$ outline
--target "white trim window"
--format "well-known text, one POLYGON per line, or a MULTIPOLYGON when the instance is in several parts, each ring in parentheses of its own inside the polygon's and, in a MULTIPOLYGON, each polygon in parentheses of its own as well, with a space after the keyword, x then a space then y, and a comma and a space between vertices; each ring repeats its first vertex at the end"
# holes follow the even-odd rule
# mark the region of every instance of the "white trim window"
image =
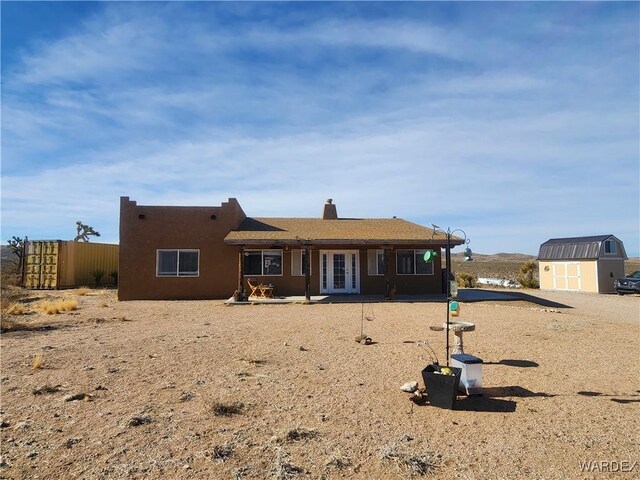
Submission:
POLYGON ((244 253, 244 274, 250 276, 283 276, 283 250, 246 250, 244 253))
POLYGON ((617 245, 615 240, 605 240, 604 243, 604 253, 607 255, 616 255, 617 253, 617 245))
POLYGON ((199 277, 199 249, 157 249, 156 260, 156 276, 161 277, 199 277))
POLYGON ((376 250, 371 249, 367 251, 368 275, 371 276, 381 276, 386 273, 385 256, 385 251, 380 249, 376 250))
MULTIPOLYGON (((305 250, 291 250, 291 276, 305 276, 304 267, 306 254, 305 250)), ((309 262, 310 275, 312 273, 311 260, 309 262)))
POLYGON ((417 250, 401 249, 396 251, 396 269, 398 275, 434 275, 434 271, 433 262, 427 263, 424 261, 423 257, 426 250, 417 250))

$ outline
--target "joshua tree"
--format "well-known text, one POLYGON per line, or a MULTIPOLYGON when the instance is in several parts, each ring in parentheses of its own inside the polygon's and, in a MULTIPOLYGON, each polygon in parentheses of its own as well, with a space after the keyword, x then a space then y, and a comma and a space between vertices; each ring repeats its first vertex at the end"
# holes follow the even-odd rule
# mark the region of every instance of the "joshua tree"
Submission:
POLYGON ((76 222, 77 228, 77 235, 73 241, 78 241, 89 242, 89 236, 92 235, 99 237, 101 233, 95 231, 93 227, 83 224, 81 220, 76 222))
POLYGON ((17 265, 17 270, 20 275, 22 274, 23 266, 23 259, 25 254, 24 245, 24 239, 20 238, 21 237, 12 236, 12 239, 7 241, 8 247, 11 252, 12 253, 17 256, 18 260, 17 265))
POLYGON ((520 266, 520 271, 524 276, 519 278, 519 282, 523 287, 530 288, 539 288, 539 282, 535 277, 535 273, 537 270, 537 265, 535 261, 527 261, 520 266))

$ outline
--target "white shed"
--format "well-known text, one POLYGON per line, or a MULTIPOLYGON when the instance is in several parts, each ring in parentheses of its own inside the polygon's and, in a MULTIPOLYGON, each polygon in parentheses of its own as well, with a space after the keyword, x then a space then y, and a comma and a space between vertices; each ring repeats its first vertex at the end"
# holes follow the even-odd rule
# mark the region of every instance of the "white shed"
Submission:
POLYGON ((627 258, 622 241, 612 235, 550 239, 541 245, 538 256, 540 288, 548 290, 581 291, 600 293, 609 293, 614 292, 614 279, 624 277, 624 262, 627 258))

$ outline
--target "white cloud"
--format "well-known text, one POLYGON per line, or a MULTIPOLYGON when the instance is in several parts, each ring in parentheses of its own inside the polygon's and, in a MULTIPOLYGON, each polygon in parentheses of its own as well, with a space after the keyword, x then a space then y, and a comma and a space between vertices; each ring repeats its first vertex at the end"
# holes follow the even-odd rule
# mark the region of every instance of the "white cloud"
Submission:
POLYGON ((519 60, 505 66, 505 58, 527 48, 497 34, 482 39, 463 29, 445 28, 414 19, 309 19, 298 29, 280 28, 268 22, 251 21, 237 32, 214 16, 204 23, 177 5, 158 10, 113 4, 78 28, 73 35, 31 49, 20 66, 10 68, 3 82, 3 235, 64 236, 79 218, 95 226, 106 240, 117 241, 118 197, 125 194, 143 204, 212 205, 236 196, 247 213, 256 216, 318 216, 325 198, 335 198, 341 216, 398 216, 428 224, 432 222, 465 228, 480 252, 521 249, 531 253, 548 237, 578 234, 635 232, 630 251, 637 251, 637 204, 627 212, 611 211, 609 200, 620 194, 638 197, 638 129, 637 84, 619 92, 600 87, 598 72, 606 67, 607 58, 597 57, 592 64, 538 58, 525 68, 519 60), (359 59, 362 48, 389 55, 398 63, 359 59), (317 63, 328 52, 341 58, 337 65, 317 63), (430 62, 447 68, 426 68, 430 62))

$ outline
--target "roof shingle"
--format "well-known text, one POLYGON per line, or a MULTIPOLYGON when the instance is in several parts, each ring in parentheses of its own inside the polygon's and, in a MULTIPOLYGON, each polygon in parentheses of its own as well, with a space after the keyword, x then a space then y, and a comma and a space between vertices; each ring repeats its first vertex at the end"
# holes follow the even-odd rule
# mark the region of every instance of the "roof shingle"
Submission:
MULTIPOLYGON (((442 244, 446 243, 446 236, 440 233, 434 235, 434 230, 402 219, 365 219, 343 218, 328 220, 313 218, 276 218, 248 217, 242 223, 238 229, 230 232, 225 238, 225 242, 232 244, 257 243, 297 243, 308 241, 317 244, 353 244, 408 243, 442 244)), ((451 241, 452 245, 462 245, 462 239, 452 236, 451 241)))

